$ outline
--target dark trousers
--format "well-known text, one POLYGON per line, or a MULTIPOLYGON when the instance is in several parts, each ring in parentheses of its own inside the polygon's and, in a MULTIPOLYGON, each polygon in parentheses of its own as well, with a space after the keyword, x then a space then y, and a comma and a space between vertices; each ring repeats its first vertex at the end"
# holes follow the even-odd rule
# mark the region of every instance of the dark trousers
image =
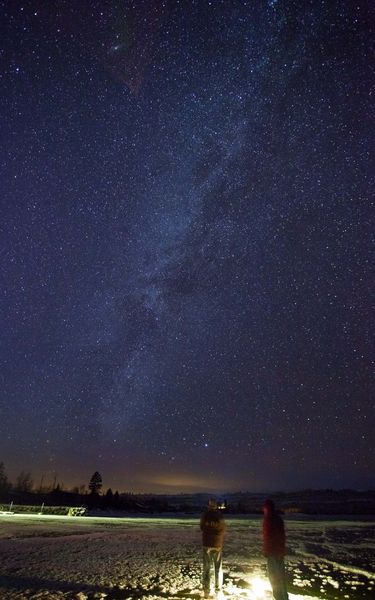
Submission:
POLYGON ((286 577, 285 570, 284 557, 269 556, 267 559, 268 576, 272 587, 274 599, 277 600, 288 600, 288 595, 286 583, 286 577))
POLYGON ((211 567, 214 571, 215 590, 217 591, 221 590, 222 586, 223 579, 222 562, 222 550, 217 548, 209 547, 203 547, 203 573, 202 580, 203 588, 205 592, 210 592, 211 574, 211 567))

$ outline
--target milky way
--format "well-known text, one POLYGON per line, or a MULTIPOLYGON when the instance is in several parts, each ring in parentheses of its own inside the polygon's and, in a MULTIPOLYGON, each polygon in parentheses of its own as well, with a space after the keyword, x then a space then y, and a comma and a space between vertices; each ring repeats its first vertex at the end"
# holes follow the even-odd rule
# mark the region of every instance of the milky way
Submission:
POLYGON ((1 172, 1 421, 0 454, 11 480, 22 469, 69 485, 86 483, 94 470, 100 470, 105 486, 126 490, 262 490, 313 487, 370 487, 374 454, 371 438, 374 428, 370 323, 371 285, 370 117, 373 112, 370 89, 371 18, 364 2, 192 1, 90 2, 90 9, 67 0, 48 4, 30 1, 1 3, 4 34, 0 43, 2 71, 1 172))

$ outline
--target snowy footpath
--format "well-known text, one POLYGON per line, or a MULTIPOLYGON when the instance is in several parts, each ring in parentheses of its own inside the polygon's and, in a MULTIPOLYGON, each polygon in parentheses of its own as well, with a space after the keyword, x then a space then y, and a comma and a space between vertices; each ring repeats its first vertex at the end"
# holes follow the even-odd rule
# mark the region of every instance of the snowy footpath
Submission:
MULTIPOLYGON (((98 599, 197 600, 201 598, 201 542, 197 519, 131 518, 93 518, 4 515, 0 517, 0 600, 27 599, 62 599, 87 600, 98 599)), ((373 600, 375 596, 375 523, 370 521, 298 520, 294 518, 286 520, 290 553, 287 560, 290 600, 373 600)), ((267 580, 265 562, 260 552, 260 519, 229 519, 224 552, 224 582, 223 599, 268 600, 272 598, 267 580)))

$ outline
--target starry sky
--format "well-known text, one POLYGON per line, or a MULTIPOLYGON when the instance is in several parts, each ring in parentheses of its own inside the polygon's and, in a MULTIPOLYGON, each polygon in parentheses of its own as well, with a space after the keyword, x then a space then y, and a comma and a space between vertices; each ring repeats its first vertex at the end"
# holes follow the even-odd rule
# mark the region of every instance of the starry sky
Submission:
POLYGON ((372 487, 374 458, 373 349, 370 327, 372 267, 371 238, 371 119, 373 112, 371 57, 371 15, 368 3, 331 0, 135 0, 74 0, 1 0, 2 32, 0 43, 1 84, 0 359, 0 457, 11 480, 23 469, 31 472, 36 482, 57 480, 67 486, 86 484, 95 469, 102 473, 104 488, 157 492, 372 487))

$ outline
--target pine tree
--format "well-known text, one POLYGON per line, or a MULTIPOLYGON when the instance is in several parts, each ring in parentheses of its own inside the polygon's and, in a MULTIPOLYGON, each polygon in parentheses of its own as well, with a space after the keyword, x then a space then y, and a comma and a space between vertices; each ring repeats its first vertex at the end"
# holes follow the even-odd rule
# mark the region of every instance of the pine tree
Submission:
POLYGON ((89 488, 91 492, 91 494, 95 495, 99 494, 100 491, 102 487, 102 478, 99 472, 96 471, 92 476, 89 483, 89 488))
POLYGON ((104 499, 104 506, 110 508, 112 507, 113 503, 113 492, 111 488, 109 488, 106 493, 104 499))

